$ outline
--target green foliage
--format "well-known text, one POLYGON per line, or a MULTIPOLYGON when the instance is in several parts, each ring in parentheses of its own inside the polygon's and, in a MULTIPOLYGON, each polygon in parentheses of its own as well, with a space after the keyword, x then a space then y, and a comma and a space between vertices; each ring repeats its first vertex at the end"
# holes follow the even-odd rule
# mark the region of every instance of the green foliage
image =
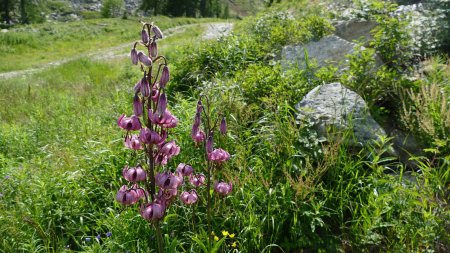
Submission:
POLYGON ((120 0, 104 0, 103 3, 102 7, 101 12, 102 17, 106 18, 119 17, 121 17, 120 16, 124 10, 124 1, 120 0))

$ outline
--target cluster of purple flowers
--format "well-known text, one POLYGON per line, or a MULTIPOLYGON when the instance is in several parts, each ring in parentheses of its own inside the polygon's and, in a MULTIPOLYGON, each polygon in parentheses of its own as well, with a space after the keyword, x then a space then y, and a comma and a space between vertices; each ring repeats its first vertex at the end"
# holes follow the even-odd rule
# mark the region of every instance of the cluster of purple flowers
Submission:
MULTIPOLYGON (((167 97, 165 88, 170 78, 169 70, 165 57, 158 55, 157 41, 164 36, 156 25, 144 23, 141 35, 141 41, 135 42, 131 52, 131 60, 133 64, 140 66, 144 74, 134 87, 133 114, 129 118, 124 114, 118 118, 117 125, 125 131, 124 146, 133 150, 139 150, 144 153, 143 163, 133 167, 125 166, 122 171, 122 176, 129 183, 121 186, 116 195, 116 200, 123 205, 132 205, 140 203, 139 211, 143 218, 150 221, 157 221, 163 217, 171 203, 177 198, 179 190, 187 177, 193 188, 180 194, 179 198, 184 204, 191 205, 200 201, 197 192, 197 188, 205 185, 205 181, 211 177, 208 168, 208 174, 195 173, 191 165, 180 163, 174 172, 163 169, 169 161, 180 153, 180 148, 174 140, 169 140, 169 129, 176 127, 179 120, 173 115, 167 107, 167 97), (137 45, 145 47, 149 54, 136 49, 137 45)), ((210 128, 206 134, 201 128, 202 114, 204 110, 201 100, 199 100, 191 136, 197 146, 202 142, 207 153, 206 157, 211 162, 219 165, 231 158, 229 153, 222 149, 213 149, 213 132, 210 128)), ((227 196, 232 190, 232 183, 216 182, 213 187, 220 196, 227 196)), ((225 136, 227 129, 225 117, 223 117, 220 126, 220 132, 225 136)))

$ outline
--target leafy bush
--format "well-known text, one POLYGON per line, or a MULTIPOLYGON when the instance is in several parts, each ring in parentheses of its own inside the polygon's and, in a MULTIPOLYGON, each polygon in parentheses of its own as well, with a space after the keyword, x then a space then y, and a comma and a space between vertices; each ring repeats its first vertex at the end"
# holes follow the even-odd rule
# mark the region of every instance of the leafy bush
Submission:
POLYGON ((120 0, 105 0, 101 9, 101 13, 102 17, 107 18, 117 17, 121 16, 122 13, 124 8, 124 1, 120 0))

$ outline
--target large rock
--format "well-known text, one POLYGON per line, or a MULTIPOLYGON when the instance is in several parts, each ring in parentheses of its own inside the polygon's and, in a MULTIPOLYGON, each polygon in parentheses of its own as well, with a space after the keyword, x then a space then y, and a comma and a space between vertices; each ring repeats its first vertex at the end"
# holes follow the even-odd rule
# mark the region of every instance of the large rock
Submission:
POLYGON ((371 32, 377 25, 377 23, 373 21, 351 20, 347 21, 340 21, 335 24, 335 34, 341 38, 346 39, 344 40, 351 41, 358 40, 362 37, 364 38, 363 41, 367 44, 372 38, 371 32))
POLYGON ((315 88, 308 93, 296 107, 298 111, 297 119, 302 120, 308 117, 313 123, 321 137, 330 138, 329 131, 332 127, 332 133, 338 136, 348 131, 352 132, 355 135, 346 141, 349 145, 355 147, 360 147, 373 141, 379 140, 379 136, 387 135, 382 128, 371 116, 365 102, 361 96, 338 83, 330 83, 315 88))
MULTIPOLYGON (((288 67, 297 66, 302 69, 306 68, 305 51, 306 49, 309 61, 315 60, 320 68, 329 65, 339 66, 338 67, 340 73, 348 67, 348 61, 345 57, 349 54, 353 54, 355 51, 356 44, 345 40, 334 35, 331 35, 314 42, 310 42, 304 45, 295 45, 285 46, 282 50, 282 66, 286 68, 288 67)), ((377 66, 382 63, 376 58, 377 66)))

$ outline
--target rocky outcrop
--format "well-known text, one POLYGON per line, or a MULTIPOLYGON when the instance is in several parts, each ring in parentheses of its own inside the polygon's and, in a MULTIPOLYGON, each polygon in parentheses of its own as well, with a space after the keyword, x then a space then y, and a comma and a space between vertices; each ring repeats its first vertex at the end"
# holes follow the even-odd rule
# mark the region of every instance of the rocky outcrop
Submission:
MULTIPOLYGON (((305 52, 307 54, 309 61, 315 61, 320 68, 329 65, 338 66, 339 73, 348 68, 348 61, 345 56, 355 53, 355 48, 357 44, 347 41, 335 35, 331 35, 323 38, 318 41, 314 41, 303 45, 294 45, 286 46, 282 49, 281 58, 282 58, 281 63, 284 68, 295 67, 302 69, 306 68, 305 52)), ((378 66, 381 65, 381 61, 377 57, 376 62, 378 66)))
POLYGON ((377 23, 373 21, 353 20, 347 21, 340 21, 335 24, 335 34, 341 38, 346 39, 344 40, 351 41, 358 40, 362 38, 366 46, 372 38, 371 32, 377 25, 377 23))
POLYGON ((345 133, 354 133, 347 141, 350 146, 357 147, 361 147, 373 141, 379 140, 379 136, 387 135, 384 130, 372 117, 369 112, 366 104, 362 97, 338 83, 331 83, 316 87, 312 90, 303 98, 301 102, 296 105, 298 112, 297 118, 301 121, 308 117, 312 122, 319 135, 326 138, 340 137, 345 133))

